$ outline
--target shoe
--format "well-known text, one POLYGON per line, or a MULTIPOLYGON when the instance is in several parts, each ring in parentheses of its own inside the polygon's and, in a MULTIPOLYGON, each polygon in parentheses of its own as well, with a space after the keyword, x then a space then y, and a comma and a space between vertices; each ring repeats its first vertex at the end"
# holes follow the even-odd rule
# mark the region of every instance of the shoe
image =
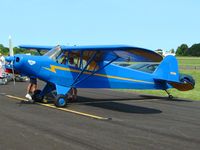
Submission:
POLYGON ((32 100, 32 98, 30 94, 26 94, 25 96, 28 100, 32 100))

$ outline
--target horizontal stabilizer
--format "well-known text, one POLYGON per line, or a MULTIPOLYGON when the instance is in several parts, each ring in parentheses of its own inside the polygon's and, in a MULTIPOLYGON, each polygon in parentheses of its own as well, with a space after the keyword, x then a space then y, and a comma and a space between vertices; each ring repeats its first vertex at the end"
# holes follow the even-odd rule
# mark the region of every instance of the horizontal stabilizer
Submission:
POLYGON ((169 82, 169 84, 180 91, 185 91, 192 90, 194 88, 194 84, 190 82, 177 83, 175 82, 169 82))

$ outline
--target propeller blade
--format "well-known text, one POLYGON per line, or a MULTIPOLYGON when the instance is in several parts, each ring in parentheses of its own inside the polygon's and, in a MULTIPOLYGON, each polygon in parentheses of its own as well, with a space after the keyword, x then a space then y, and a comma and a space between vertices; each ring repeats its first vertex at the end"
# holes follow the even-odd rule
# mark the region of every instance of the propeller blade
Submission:
POLYGON ((10 35, 9 37, 9 55, 11 56, 7 57, 6 56, 6 60, 8 63, 9 61, 12 67, 11 69, 12 69, 13 82, 15 86, 15 77, 13 64, 14 62, 14 54, 12 44, 12 40, 10 35))
POLYGON ((12 56, 14 55, 12 44, 12 40, 10 35, 9 38, 9 55, 12 56))

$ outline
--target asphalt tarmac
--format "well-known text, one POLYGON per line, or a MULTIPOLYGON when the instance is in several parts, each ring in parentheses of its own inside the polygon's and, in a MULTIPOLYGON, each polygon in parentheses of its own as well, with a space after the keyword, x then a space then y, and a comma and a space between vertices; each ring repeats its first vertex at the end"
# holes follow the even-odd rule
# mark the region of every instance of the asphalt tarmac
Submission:
POLYGON ((21 103, 20 98, 24 98, 26 87, 28 83, 24 82, 17 82, 14 87, 11 81, 9 84, 0 86, 0 150, 21 150, 23 149, 36 150, 40 149, 45 150, 105 150, 135 150, 139 149, 158 150, 169 150, 189 150, 200 149, 200 101, 194 101, 178 99, 173 100, 169 100, 164 97, 159 97, 147 95, 140 95, 133 93, 114 91, 110 90, 86 89, 78 89, 78 102, 69 104, 66 110, 60 110, 55 108, 51 105, 31 104, 21 103))

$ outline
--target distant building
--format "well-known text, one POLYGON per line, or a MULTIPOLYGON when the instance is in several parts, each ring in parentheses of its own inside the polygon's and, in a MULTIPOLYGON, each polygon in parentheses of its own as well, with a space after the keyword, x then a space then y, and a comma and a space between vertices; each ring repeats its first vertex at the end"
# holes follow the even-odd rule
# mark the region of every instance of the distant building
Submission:
POLYGON ((162 49, 158 49, 154 51, 161 55, 165 57, 169 55, 175 56, 175 53, 172 52, 172 50, 168 51, 163 51, 162 49))
POLYGON ((165 57, 169 55, 175 56, 175 53, 173 53, 170 51, 165 51, 167 52, 163 52, 163 56, 165 57))
POLYGON ((158 49, 156 50, 155 51, 155 52, 161 55, 163 55, 163 50, 162 49, 158 49))

